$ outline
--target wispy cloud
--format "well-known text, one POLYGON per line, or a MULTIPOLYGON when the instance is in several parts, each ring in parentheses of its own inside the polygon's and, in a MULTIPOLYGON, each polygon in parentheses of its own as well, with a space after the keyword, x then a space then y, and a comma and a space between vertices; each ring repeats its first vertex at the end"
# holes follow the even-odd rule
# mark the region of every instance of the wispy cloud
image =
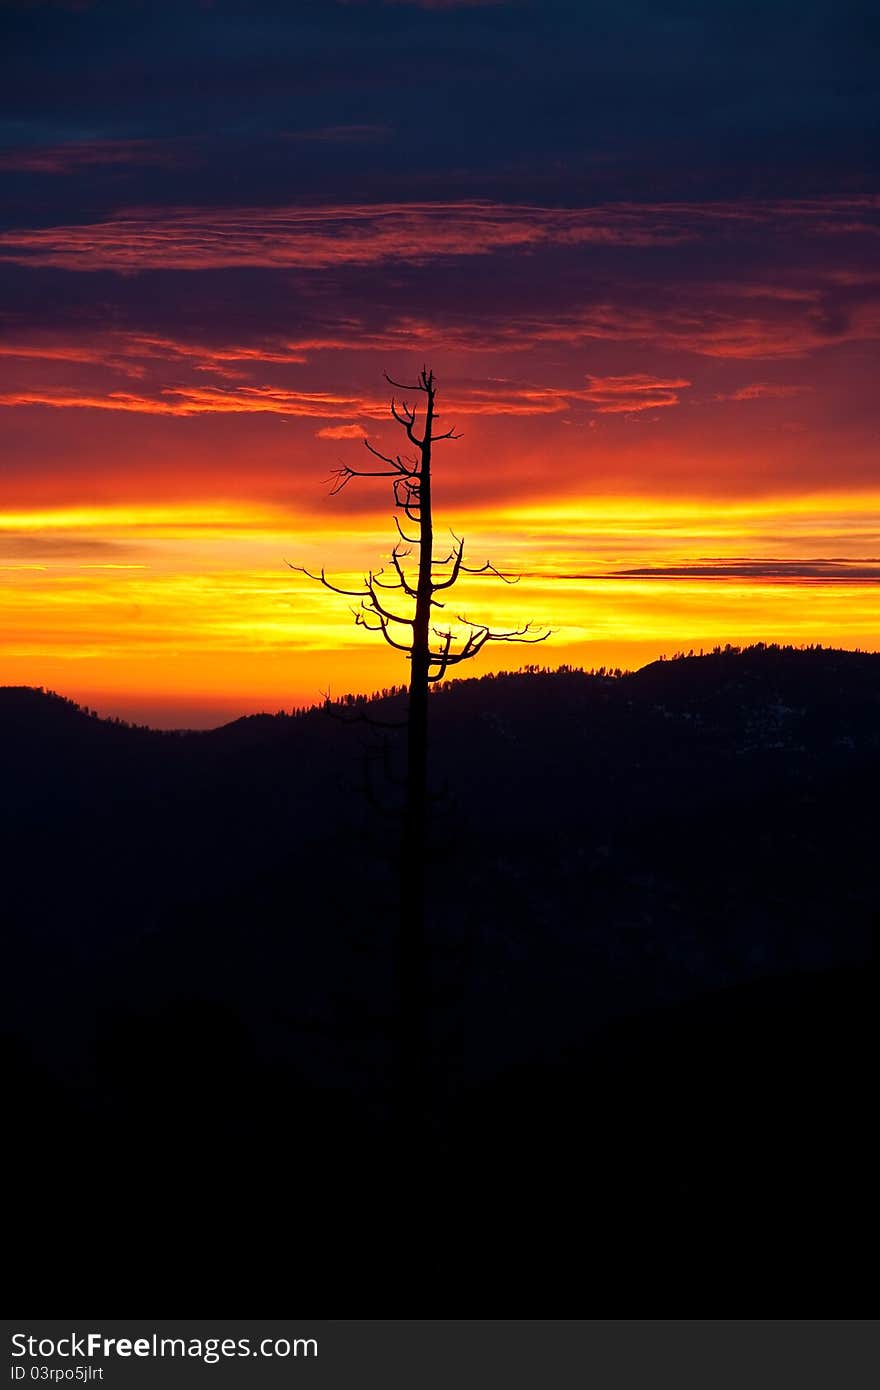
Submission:
POLYGON ((171 167, 187 162, 186 142, 178 140, 107 140, 80 141, 51 145, 34 145, 0 148, 0 172, 21 172, 63 175, 75 173, 84 168, 109 165, 147 166, 152 165, 171 167))
POLYGON ((75 533, 71 535, 28 534, 0 529, 0 563, 7 560, 43 561, 58 564, 72 562, 88 564, 92 567, 112 567, 123 562, 130 568, 132 549, 128 543, 85 536, 75 533))
MULTIPOLYGON (((239 385, 226 387, 190 385, 157 388, 155 393, 109 390, 104 394, 68 388, 25 389, 0 392, 0 406, 44 406, 60 409, 87 409, 184 417, 211 414, 273 414, 292 417, 336 419, 357 414, 372 420, 387 420, 389 403, 385 397, 291 390, 278 387, 239 385)), ((497 387, 451 388, 444 401, 446 412, 468 416, 535 416, 555 414, 568 410, 572 401, 589 399, 588 393, 576 388, 566 391, 556 387, 520 386, 500 382, 497 387)), ((350 438, 364 433, 360 427, 345 423, 323 437, 350 438)))
POLYGON ((101 335, 94 341, 81 336, 65 339, 37 335, 32 337, 6 341, 0 340, 0 358, 51 363, 62 363, 109 367, 122 371, 128 375, 142 375, 142 368, 133 360, 138 354, 131 352, 131 343, 114 335, 101 335))
POLYGON ((679 391, 690 386, 691 382, 682 378, 666 379, 653 378, 645 375, 605 376, 589 376, 587 389, 580 394, 582 398, 594 404, 599 414, 628 413, 679 405, 679 391))
POLYGON ((880 583, 880 559, 795 559, 726 558, 663 566, 646 566, 612 571, 605 576, 610 578, 703 580, 708 579, 737 579, 786 582, 805 580, 826 583, 880 583))
POLYGON ((363 427, 356 424, 343 424, 334 426, 327 426, 316 431, 316 437, 325 439, 338 440, 360 439, 365 437, 365 432, 363 427))
POLYGON ((805 384, 800 385, 779 383, 755 382, 743 386, 729 393, 717 393, 715 399, 721 401, 750 401, 764 399, 787 399, 811 392, 813 388, 805 384))
POLYGON ((87 409, 184 417, 205 414, 244 414, 265 413, 312 418, 331 418, 354 413, 377 416, 387 413, 387 403, 325 393, 311 393, 261 387, 224 388, 191 386, 162 388, 154 395, 112 390, 102 394, 67 389, 31 390, 0 393, 0 406, 46 406, 58 409, 87 409))
POLYGON ((85 271, 105 269, 132 272, 160 269, 205 270, 240 266, 321 268, 399 261, 416 264, 447 257, 470 257, 504 251, 529 251, 548 245, 643 247, 693 241, 734 223, 745 231, 797 220, 803 232, 825 235, 832 229, 851 230, 854 209, 863 213, 859 227, 877 212, 880 199, 861 198, 727 204, 615 204, 579 209, 509 205, 483 201, 277 208, 134 210, 98 223, 12 230, 0 234, 0 261, 85 271))
MULTIPOLYGON (((745 299, 736 286, 681 284, 673 300, 650 284, 621 283, 617 299, 574 305, 549 299, 540 309, 525 311, 490 302, 476 316, 450 296, 431 316, 415 317, 407 305, 363 302, 354 313, 331 285, 296 308, 291 332, 259 327, 261 315, 243 314, 241 339, 232 316, 208 330, 203 322, 184 329, 167 314, 162 326, 138 327, 156 320, 152 303, 131 300, 131 328, 99 328, 89 321, 51 329, 9 328, 0 340, 0 357, 25 361, 105 366, 135 379, 165 371, 164 385, 176 384, 182 370, 241 382, 258 372, 306 364, 316 353, 330 351, 438 356, 452 354, 512 354, 511 364, 535 350, 621 344, 675 356, 678 372, 682 355, 733 362, 797 361, 835 345, 880 339, 880 302, 861 281, 852 288, 858 298, 830 324, 823 306, 827 288, 819 272, 819 282, 788 297, 773 296, 756 285, 745 299)), ((799 396, 809 388, 806 383, 755 380, 716 391, 716 400, 748 401, 799 396)), ((661 391, 676 391, 678 377, 621 378, 618 384, 641 387, 629 393, 655 405, 664 403, 656 393, 649 401, 643 388, 652 382, 661 391)), ((612 410, 615 378, 598 371, 588 384, 596 403, 612 410)), ((35 391, 43 386, 42 373, 25 383, 35 391)), ((543 409, 549 409, 552 393, 542 387, 543 409)))
MULTIPOLYGON (((116 330, 95 332, 87 330, 21 335, 0 340, 0 357, 103 364, 134 373, 137 362, 184 361, 200 372, 235 372, 262 364, 301 365, 319 351, 505 353, 523 354, 542 345, 580 346, 600 342, 625 344, 730 361, 794 360, 836 343, 880 338, 880 303, 857 306, 832 335, 821 328, 811 307, 797 303, 790 312, 742 315, 733 304, 715 303, 689 308, 685 291, 678 307, 607 303, 577 309, 547 307, 545 314, 484 314, 478 321, 469 321, 453 306, 434 322, 416 320, 406 313, 389 317, 380 323, 339 313, 338 305, 327 304, 322 326, 293 334, 256 335, 250 343, 219 337, 214 342, 164 333, 116 330)), ((747 400, 801 394, 802 386, 754 382, 718 399, 747 400)))
POLYGON ((646 245, 684 240, 691 234, 665 220, 649 219, 625 209, 576 211, 496 205, 476 202, 453 204, 387 204, 371 207, 188 210, 133 212, 99 223, 0 233, 0 260, 77 270, 111 269, 131 272, 162 268, 201 270, 246 266, 276 268, 325 268, 341 265, 368 265, 394 260, 420 264, 437 258, 484 255, 503 250, 522 250, 553 243, 646 245))
POLYGON ((457 346, 518 350, 525 350, 541 343, 579 344, 600 341, 654 346, 662 350, 733 361, 795 359, 832 344, 847 341, 869 341, 880 337, 880 305, 872 302, 857 305, 829 331, 821 316, 821 290, 799 297, 783 309, 770 305, 762 312, 743 312, 741 304, 717 291, 713 294, 683 288, 675 306, 649 302, 650 288, 646 286, 642 305, 610 301, 544 315, 513 316, 502 324, 480 324, 469 339, 465 328, 447 333, 457 346))

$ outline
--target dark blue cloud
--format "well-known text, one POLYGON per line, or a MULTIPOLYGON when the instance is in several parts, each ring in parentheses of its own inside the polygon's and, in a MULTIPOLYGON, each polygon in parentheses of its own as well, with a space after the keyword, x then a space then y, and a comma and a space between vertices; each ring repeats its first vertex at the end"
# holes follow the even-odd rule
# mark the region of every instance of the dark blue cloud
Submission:
MULTIPOLYGON (((266 202, 326 196, 403 196, 407 189, 447 196, 478 188, 516 187, 525 200, 589 201, 594 197, 801 191, 864 186, 876 172, 880 22, 868 4, 794 3, 565 3, 561 0, 488 5, 334 4, 325 0, 117 4, 96 0, 92 5, 5 4, 0 15, 6 70, 0 92, 0 147, 111 139, 187 139, 199 157, 185 172, 171 163, 131 171, 108 165, 76 173, 89 209, 138 199, 177 201, 185 185, 191 198, 208 202, 224 195, 266 202), (308 143, 308 132, 343 128, 383 130, 385 139, 308 143)), ((43 189, 51 174, 15 174, 11 202, 52 199, 43 189)))

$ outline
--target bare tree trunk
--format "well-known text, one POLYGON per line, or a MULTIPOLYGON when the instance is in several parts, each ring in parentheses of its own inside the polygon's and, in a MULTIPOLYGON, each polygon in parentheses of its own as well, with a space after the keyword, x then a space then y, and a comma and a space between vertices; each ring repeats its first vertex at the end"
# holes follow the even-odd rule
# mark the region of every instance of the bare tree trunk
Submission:
MULTIPOLYGON (((301 566, 292 566, 333 592, 361 600, 354 612, 356 624, 380 633, 388 645, 410 659, 407 794, 401 843, 400 902, 393 953, 393 1099, 401 1153, 425 1142, 430 1094, 429 1046, 430 997, 425 928, 428 785, 428 696, 431 683, 443 679, 448 670, 476 657, 488 642, 540 642, 550 634, 536 632, 531 623, 503 633, 461 617, 458 621, 467 631, 458 636, 451 625, 432 629, 432 607, 444 604, 433 596, 454 586, 460 575, 491 575, 514 583, 488 561, 478 567, 464 564, 465 539, 456 537, 446 558, 433 557, 431 454, 433 442, 458 438, 454 428, 432 433, 436 417, 434 373, 424 365, 415 384, 405 385, 385 375, 390 385, 425 397, 424 432, 417 434, 417 406, 391 399, 391 414, 418 453, 413 459, 385 453, 364 439, 372 464, 364 469, 344 464, 335 471, 331 495, 337 494, 354 478, 392 478, 396 525, 402 544, 420 549, 416 584, 407 574, 406 557, 413 552, 394 545, 390 558, 396 578, 380 578, 386 567, 365 574, 361 588, 346 588, 301 566), (398 512, 419 534, 410 534, 401 523, 398 512), (401 640, 399 628, 411 629, 411 641, 401 640), (449 569, 446 578, 434 578, 434 569, 449 569), (414 602, 413 616, 405 609, 414 602)), ((362 712, 360 718, 368 724, 378 723, 362 712)))
POLYGON ((417 1141, 423 1136, 428 1098, 428 988, 425 934, 425 871, 428 791, 428 707, 431 603, 433 591, 432 568, 433 534, 431 500, 431 435, 434 405, 433 383, 429 377, 424 436, 420 446, 419 491, 419 522, 420 556, 411 653, 407 746, 408 752, 406 805, 401 850, 400 905, 395 971, 396 1028, 395 1033, 396 1104, 400 1128, 417 1141))

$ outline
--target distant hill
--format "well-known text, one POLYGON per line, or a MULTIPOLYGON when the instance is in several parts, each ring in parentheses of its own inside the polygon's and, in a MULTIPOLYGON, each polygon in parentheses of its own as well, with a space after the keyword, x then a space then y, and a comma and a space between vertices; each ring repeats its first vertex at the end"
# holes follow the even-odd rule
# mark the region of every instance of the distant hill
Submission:
MULTIPOLYGON (((645 1223, 674 1210, 674 1240, 702 1240, 707 1209, 724 1190, 728 1240, 790 1212, 789 1249, 820 1182, 850 1190, 852 1149, 836 1143, 859 1110, 866 1054, 863 973, 877 925, 876 803, 880 769, 880 654, 758 647, 655 663, 631 675, 537 670, 452 683, 432 700, 432 779, 437 795, 429 861, 434 1085, 438 1260, 459 1207, 504 1242, 523 1182, 539 1183, 564 1224, 579 1186, 604 1195, 588 1233, 622 1202, 645 1223), (771 1158, 750 1168, 753 1144, 771 1158)), ((388 1093, 390 966, 400 734, 370 728, 362 714, 391 722, 403 712, 403 697, 342 701, 330 711, 246 717, 211 732, 167 734, 100 719, 45 691, 0 688, 0 842, 3 846, 4 1025, 25 1182, 52 1191, 56 1130, 76 1156, 77 1202, 94 1178, 126 1202, 131 1178, 170 1201, 168 1153, 193 1166, 195 1184, 250 1181, 254 1193, 282 1190, 293 1151, 300 1185, 343 1203, 355 1180, 379 1192, 398 1162, 380 1146, 388 1093), (111 1130, 120 1159, 109 1176, 104 1151, 111 1130)), ((790 1278, 806 1276, 792 1254, 790 1278)))
MULTIPOLYGON (((438 933, 468 940, 472 980, 505 980, 505 990, 572 994, 570 1005, 553 1011, 552 1027, 581 1027, 577 991, 616 962, 614 990, 600 989, 601 1009, 625 1009, 732 980, 860 956, 878 896, 872 866, 874 796, 880 764, 880 654, 759 647, 659 662, 622 677, 564 669, 484 677, 442 687, 432 702, 433 781, 439 793, 433 841, 437 870, 431 906, 438 933)), ((279 914, 289 914, 282 949, 345 961, 358 933, 372 941, 380 963, 395 889, 392 861, 400 736, 347 721, 368 714, 390 722, 405 711, 403 697, 342 701, 331 711, 245 717, 212 732, 165 733, 97 718, 57 695, 25 688, 1 688, 0 745, 6 792, 0 822, 8 857, 4 907, 12 938, 26 954, 48 938, 77 958, 96 952, 134 985, 170 954, 178 983, 209 954, 211 971, 224 973, 203 932, 223 935, 247 948, 267 933, 266 963, 277 946, 279 914)), ((528 1029, 494 1037, 482 1062, 492 1066, 527 1042, 528 1029)))

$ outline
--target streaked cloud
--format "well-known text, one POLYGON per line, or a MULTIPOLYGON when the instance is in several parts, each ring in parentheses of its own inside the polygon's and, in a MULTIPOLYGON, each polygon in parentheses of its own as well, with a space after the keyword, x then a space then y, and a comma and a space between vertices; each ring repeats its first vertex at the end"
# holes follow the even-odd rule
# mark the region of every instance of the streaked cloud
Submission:
POLYGON ((365 437, 365 433, 363 427, 356 424, 343 424, 334 426, 327 426, 316 431, 316 437, 325 439, 340 440, 360 439, 365 437))
POLYGON ((174 167, 188 162, 186 151, 192 142, 178 140, 106 140, 74 141, 52 145, 24 145, 0 147, 0 173, 18 172, 68 175, 91 167, 115 165, 136 167, 155 166, 174 167))
POLYGON ((824 236, 874 230, 880 198, 867 197, 805 200, 787 202, 613 204, 577 209, 504 204, 478 200, 453 203, 404 203, 352 206, 132 210, 98 223, 10 230, 0 233, 0 259, 18 264, 88 271, 107 269, 132 273, 154 269, 202 270, 239 267, 320 268, 347 265, 375 265, 391 261, 422 263, 437 259, 480 256, 505 251, 529 251, 546 245, 648 247, 700 240, 723 228, 738 227, 742 233, 796 221, 803 235, 824 236))
POLYGON ((880 583, 880 559, 789 559, 785 560, 729 557, 724 559, 702 561, 671 566, 645 566, 615 571, 608 577, 651 579, 742 579, 781 582, 808 580, 812 583, 880 583))
POLYGON ((810 392, 813 388, 804 384, 754 382, 740 387, 730 393, 718 393, 714 399, 733 401, 748 401, 764 399, 789 399, 810 392))
MULTIPOLYGON (((110 389, 104 394, 92 394, 71 389, 0 391, 0 406, 45 406, 57 409, 89 409, 183 417, 210 414, 271 414, 303 418, 334 419, 355 413, 376 421, 388 419, 388 398, 292 390, 265 386, 236 385, 227 387, 195 385, 159 388, 154 395, 110 389)), ((452 388, 444 402, 445 411, 463 416, 541 416, 565 412, 575 400, 595 403, 599 413, 633 411, 678 403, 673 387, 688 387, 688 381, 656 382, 640 377, 592 379, 587 389, 513 384, 502 381, 486 386, 452 388)), ((346 424, 321 432, 324 438, 355 438, 364 431, 356 425, 346 424)))
POLYGON ((657 379, 641 375, 603 377, 589 376, 587 389, 582 393, 583 399, 592 402, 599 414, 628 413, 679 405, 679 391, 689 387, 691 382, 683 378, 657 379))

